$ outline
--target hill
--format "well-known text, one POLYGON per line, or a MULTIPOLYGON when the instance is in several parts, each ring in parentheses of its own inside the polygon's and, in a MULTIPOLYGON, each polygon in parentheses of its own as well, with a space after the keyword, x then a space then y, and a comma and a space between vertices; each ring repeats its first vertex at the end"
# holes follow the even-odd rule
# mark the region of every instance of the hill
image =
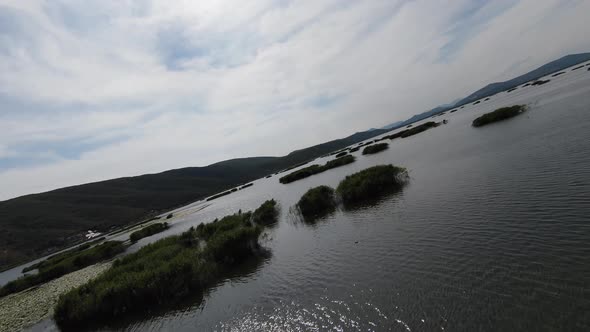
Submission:
POLYGON ((83 240, 83 233, 90 229, 104 232, 143 220, 162 212, 206 197, 219 192, 281 170, 293 165, 314 159, 325 154, 381 134, 388 130, 370 130, 357 133, 346 138, 335 140, 292 152, 283 157, 258 157, 234 159, 220 162, 204 167, 190 167, 166 171, 161 173, 121 178, 69 187, 38 194, 28 195, 0 202, 0 270, 21 262, 27 261, 83 240))

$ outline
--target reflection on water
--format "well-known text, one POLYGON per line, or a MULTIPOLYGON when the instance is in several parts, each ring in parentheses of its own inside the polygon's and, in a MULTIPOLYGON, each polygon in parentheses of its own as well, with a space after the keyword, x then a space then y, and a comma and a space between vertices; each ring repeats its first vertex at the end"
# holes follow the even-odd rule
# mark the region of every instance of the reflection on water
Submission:
MULTIPOLYGON (((590 75, 585 71, 575 71, 553 78, 549 84, 499 94, 477 105, 468 105, 456 112, 442 116, 449 123, 408 138, 391 141, 389 150, 370 156, 357 155, 357 162, 286 185, 279 184, 276 177, 259 179, 252 188, 220 198, 201 210, 202 201, 189 206, 190 213, 182 213, 168 233, 178 233, 194 225, 242 210, 253 209, 267 199, 275 198, 281 206, 280 223, 268 230, 263 242, 273 256, 248 272, 229 279, 209 292, 200 304, 155 315, 129 325, 111 328, 132 331, 160 330, 179 331, 209 330, 230 331, 316 331, 331 330, 416 331, 447 330, 458 331, 519 331, 590 330, 590 152, 590 75), (335 186, 347 175, 374 165, 389 163, 408 168, 411 180, 399 194, 388 196, 375 204, 352 210, 339 209, 310 226, 300 221, 291 209, 308 188, 320 185, 335 186), (510 120, 481 128, 470 127, 473 119, 496 108, 513 104, 529 104, 530 112, 510 120)), ((330 158, 319 158, 316 163, 324 163, 330 158)))

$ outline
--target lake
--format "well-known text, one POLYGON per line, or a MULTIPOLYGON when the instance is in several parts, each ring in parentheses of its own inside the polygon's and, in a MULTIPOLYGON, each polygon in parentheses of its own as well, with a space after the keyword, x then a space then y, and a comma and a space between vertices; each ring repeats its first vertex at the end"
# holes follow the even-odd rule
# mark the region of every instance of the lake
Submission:
MULTIPOLYGON (((255 181, 253 186, 209 202, 198 202, 177 210, 170 229, 153 237, 142 239, 128 250, 134 251, 148 242, 237 211, 253 209, 269 198, 277 199, 281 207, 280 223, 266 231, 261 243, 271 251, 270 257, 247 264, 234 276, 209 291, 202 300, 198 298, 168 311, 138 318, 104 330, 146 331, 327 331, 443 331, 590 330, 590 71, 566 72, 547 84, 500 93, 477 105, 468 105, 456 112, 435 118, 449 123, 408 138, 391 140, 389 150, 365 157, 356 151, 357 162, 285 185, 278 183, 278 176, 255 181), (353 210, 339 210, 313 224, 303 223, 292 207, 308 188, 320 185, 336 186, 346 175, 374 165, 390 163, 408 168, 410 183, 400 192, 367 206, 353 210), (528 104, 529 111, 512 119, 480 128, 473 128, 470 123, 481 114, 512 104, 528 104)), ((55 330, 50 320, 34 326, 31 330, 55 330)), ((330 158, 313 161, 322 164, 330 158)))

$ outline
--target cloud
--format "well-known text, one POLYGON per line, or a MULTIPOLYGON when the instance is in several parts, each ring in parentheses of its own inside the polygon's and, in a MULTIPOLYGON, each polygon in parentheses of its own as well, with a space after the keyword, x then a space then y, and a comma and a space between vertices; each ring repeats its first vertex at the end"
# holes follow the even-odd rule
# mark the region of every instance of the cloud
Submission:
POLYGON ((396 121, 467 94, 489 82, 509 78, 568 53, 589 51, 590 44, 585 35, 590 4, 586 1, 453 1, 449 2, 376 0, 372 1, 325 0, 303 1, 170 1, 4 1, 0 1, 0 199, 75 184, 180 167, 202 165, 234 157, 285 154, 289 151, 396 121))

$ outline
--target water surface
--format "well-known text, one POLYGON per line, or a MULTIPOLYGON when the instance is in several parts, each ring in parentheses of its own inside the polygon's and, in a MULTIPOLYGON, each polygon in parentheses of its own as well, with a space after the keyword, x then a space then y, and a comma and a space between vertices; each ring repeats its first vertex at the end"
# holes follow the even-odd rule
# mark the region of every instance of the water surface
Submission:
MULTIPOLYGON (((255 181, 254 186, 210 202, 198 202, 176 211, 172 229, 142 241, 132 247, 132 251, 148 242, 230 213, 254 208, 270 197, 277 199, 282 209, 279 224, 268 230, 262 242, 272 253, 271 257, 248 267, 245 272, 222 283, 203 297, 181 308, 105 330, 134 331, 205 331, 209 330, 228 331, 433 331, 590 330, 590 72, 568 70, 566 74, 551 79, 551 83, 498 94, 486 101, 437 118, 450 123, 408 138, 391 141, 389 150, 365 157, 356 152, 357 162, 286 185, 279 184, 277 176, 255 181), (309 187, 320 185, 336 186, 346 175, 373 165, 390 163, 410 169, 411 181, 404 190, 366 207, 351 211, 338 211, 312 225, 302 223, 291 208, 309 187), (510 120, 480 128, 471 127, 471 121, 485 112, 517 103, 530 105, 530 111, 510 120)), ((46 321, 33 328, 38 330, 55 329, 51 322, 46 321)))

